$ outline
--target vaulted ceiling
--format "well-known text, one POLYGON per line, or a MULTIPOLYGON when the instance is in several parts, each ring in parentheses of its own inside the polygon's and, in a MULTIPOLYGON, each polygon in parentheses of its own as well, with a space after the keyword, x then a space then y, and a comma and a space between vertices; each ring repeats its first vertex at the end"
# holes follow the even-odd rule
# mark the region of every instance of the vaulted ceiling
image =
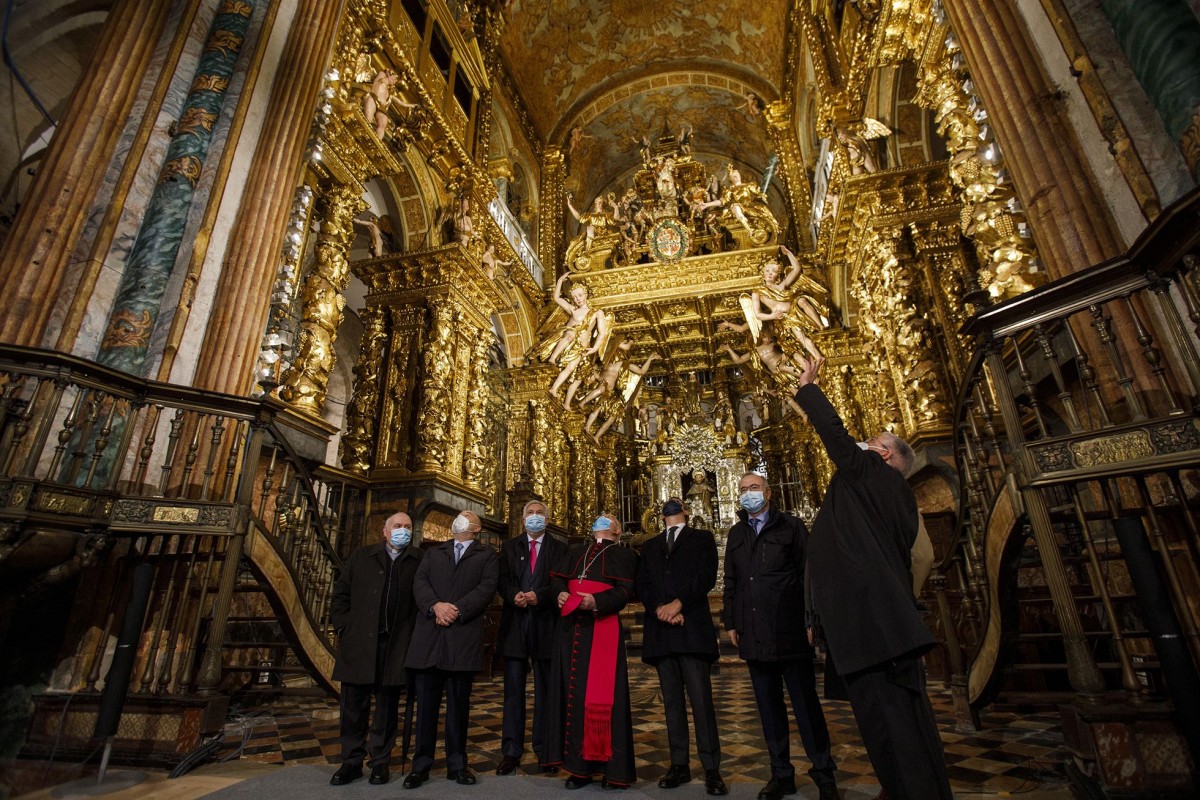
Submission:
POLYGON ((783 84, 788 18, 788 0, 736 3, 719 0, 703 3, 692 0, 514 0, 508 10, 509 22, 501 42, 502 53, 536 127, 548 143, 568 149, 567 185, 585 200, 622 182, 639 161, 635 140, 693 127, 696 154, 713 161, 732 157, 759 178, 772 149, 762 116, 749 110, 746 94, 753 94, 761 105, 777 99, 783 84), (572 129, 581 129, 575 147, 570 147, 572 129))

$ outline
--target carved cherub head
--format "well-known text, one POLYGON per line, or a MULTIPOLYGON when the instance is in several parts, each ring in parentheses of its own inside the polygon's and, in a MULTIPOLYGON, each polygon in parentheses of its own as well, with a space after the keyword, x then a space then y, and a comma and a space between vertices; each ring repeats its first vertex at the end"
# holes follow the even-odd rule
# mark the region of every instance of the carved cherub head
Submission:
POLYGON ((575 284, 570 291, 570 298, 575 305, 580 308, 587 304, 588 298, 588 290, 585 284, 575 284))

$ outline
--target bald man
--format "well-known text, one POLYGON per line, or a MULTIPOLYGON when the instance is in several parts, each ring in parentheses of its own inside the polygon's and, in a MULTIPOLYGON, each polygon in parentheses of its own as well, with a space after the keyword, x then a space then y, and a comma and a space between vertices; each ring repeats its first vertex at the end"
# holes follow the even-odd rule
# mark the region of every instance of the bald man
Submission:
POLYGON ((412 790, 428 780, 436 742, 439 713, 444 693, 446 700, 445 746, 448 778, 462 785, 475 785, 476 777, 465 761, 470 697, 473 675, 483 667, 484 612, 497 590, 499 570, 497 552, 475 540, 481 528, 479 517, 470 510, 462 510, 452 523, 453 538, 430 549, 416 574, 413 591, 418 613, 406 665, 413 670, 418 709, 412 772, 404 779, 403 787, 412 790))

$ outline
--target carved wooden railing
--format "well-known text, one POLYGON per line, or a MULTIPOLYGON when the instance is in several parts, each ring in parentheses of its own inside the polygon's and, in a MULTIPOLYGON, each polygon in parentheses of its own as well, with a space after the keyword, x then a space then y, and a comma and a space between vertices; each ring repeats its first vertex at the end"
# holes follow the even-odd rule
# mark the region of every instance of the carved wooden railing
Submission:
POLYGON ((976 711, 1005 691, 1151 694, 1164 692, 1158 661, 1115 529, 1118 520, 1144 525, 1193 659, 1200 664, 1200 620, 1189 598, 1199 597, 1200 534, 1194 478, 1200 463, 1200 298, 1195 267, 1200 249, 1200 192, 1193 192, 1157 219, 1128 254, 978 313, 964 328, 977 347, 957 399, 955 441, 962 496, 956 544, 935 573, 933 586, 962 701, 976 711))
POLYGON ((332 647, 328 600, 339 561, 335 543, 361 525, 362 485, 324 467, 313 472, 294 446, 301 425, 282 405, 140 380, 71 356, 27 348, 0 346, 0 561, 42 536, 76 535, 76 555, 65 563, 48 564, 26 593, 64 573, 79 574, 83 582, 76 609, 84 624, 63 661, 73 668, 56 676, 53 690, 97 691, 127 601, 129 573, 138 562, 153 563, 155 576, 130 688, 131 695, 179 695, 233 690, 246 681, 247 663, 261 671, 265 655, 250 648, 226 649, 229 620, 246 616, 243 567, 256 576, 271 608, 248 612, 275 614, 297 658, 331 689, 332 647))

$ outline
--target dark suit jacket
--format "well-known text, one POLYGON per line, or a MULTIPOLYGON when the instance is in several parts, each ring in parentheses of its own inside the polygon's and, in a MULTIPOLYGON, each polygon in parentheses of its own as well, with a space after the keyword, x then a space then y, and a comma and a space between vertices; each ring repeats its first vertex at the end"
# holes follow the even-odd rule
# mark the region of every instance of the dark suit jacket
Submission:
POLYGON ((566 546, 546 533, 541 536, 535 573, 530 573, 528 537, 524 530, 520 535, 504 542, 500 548, 499 593, 503 602, 499 632, 499 647, 502 656, 510 658, 530 658, 547 660, 551 657, 553 636, 559 617, 556 594, 550 584, 551 567, 565 556, 566 546), (526 591, 534 591, 538 598, 537 606, 520 608, 514 604, 515 594, 526 591))
POLYGON ((712 661, 718 657, 717 635, 707 596, 715 585, 718 565, 717 550, 713 532, 685 526, 678 534, 674 549, 668 554, 665 531, 643 545, 636 584, 637 594, 645 607, 642 659, 650 664, 667 655, 682 654, 702 657, 712 661), (657 608, 676 599, 681 600, 684 625, 678 626, 662 622, 657 617, 657 608))
POLYGON ((728 534, 725 557, 723 622, 726 628, 739 633, 739 655, 746 660, 775 661, 814 656, 814 650, 808 642, 805 614, 804 570, 808 537, 807 530, 800 519, 770 507, 766 522, 756 537, 744 511, 738 512, 740 518, 728 534))
POLYGON ((917 533, 918 515, 915 497, 903 475, 874 452, 860 450, 820 388, 811 384, 797 391, 796 400, 804 409, 837 469, 814 522, 809 551, 812 613, 821 625, 837 670, 844 676, 905 655, 923 653, 935 644, 935 640, 918 613, 912 589, 911 550, 917 533))
MULTIPOLYGON (((376 679, 375 672, 382 596, 392 564, 383 542, 358 548, 345 562, 335 582, 330 605, 332 623, 339 634, 338 652, 333 675, 335 680, 356 684, 374 684, 376 679)), ((416 616, 416 610, 412 595, 413 582, 423 555, 419 548, 409 544, 398 557, 397 589, 399 597, 389 628, 388 651, 380 681, 382 685, 397 686, 407 683, 404 664, 416 616)))
POLYGON ((483 666, 484 612, 494 596, 498 582, 498 558, 495 550, 474 540, 466 549, 458 564, 454 563, 454 541, 450 540, 431 548, 426 554, 416 574, 413 591, 417 607, 417 618, 405 665, 413 669, 437 669, 453 671, 479 671, 483 666), (432 606, 438 602, 450 602, 459 608, 459 618, 449 627, 438 626, 432 614, 432 606))

